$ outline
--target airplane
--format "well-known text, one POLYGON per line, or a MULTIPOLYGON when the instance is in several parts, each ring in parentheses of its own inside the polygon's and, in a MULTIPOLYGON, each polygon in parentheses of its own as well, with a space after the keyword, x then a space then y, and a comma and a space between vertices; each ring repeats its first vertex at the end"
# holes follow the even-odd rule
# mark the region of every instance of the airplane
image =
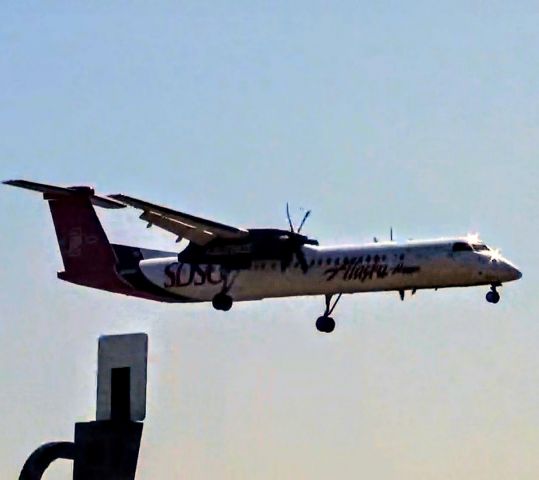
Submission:
POLYGON ((289 229, 267 228, 239 228, 198 217, 122 194, 97 195, 92 187, 84 186, 62 187, 21 180, 7 180, 4 184, 40 192, 49 205, 65 270, 57 273, 59 279, 79 285, 140 298, 169 303, 210 302, 216 310, 229 311, 234 302, 268 298, 319 295, 325 296, 325 310, 315 321, 318 332, 331 333, 336 326, 332 314, 342 295, 361 292, 396 291, 403 301, 408 290, 413 295, 417 290, 490 285, 486 300, 494 305, 501 299, 497 289, 504 283, 519 279, 523 275, 515 265, 474 236, 408 241, 400 243, 390 240, 357 245, 320 246, 318 241, 300 233, 311 211, 306 212, 299 226, 295 229, 287 206, 289 229), (180 251, 163 251, 110 243, 95 212, 94 206, 111 209, 131 207, 142 211, 140 217, 149 227, 156 226, 189 241, 187 247, 180 251))

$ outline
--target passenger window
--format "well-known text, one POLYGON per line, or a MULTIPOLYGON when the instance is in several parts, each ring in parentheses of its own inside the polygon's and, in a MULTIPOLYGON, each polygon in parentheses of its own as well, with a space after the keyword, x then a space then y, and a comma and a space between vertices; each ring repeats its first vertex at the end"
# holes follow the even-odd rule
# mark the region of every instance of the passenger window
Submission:
POLYGON ((335 261, 335 265, 339 265, 340 263, 340 258, 336 258, 335 261))
POLYGON ((379 262, 380 258, 377 254, 374 258, 374 262, 377 263, 379 262))
POLYGON ((331 265, 332 261, 332 260, 331 258, 327 258, 326 260, 326 264, 329 265, 331 265))
POLYGON ((473 249, 471 245, 465 242, 457 242, 453 244, 452 251, 455 252, 473 251, 473 249))
POLYGON ((366 259, 367 264, 369 261, 370 263, 371 257, 370 255, 367 255, 365 261, 366 259))
POLYGON ((318 260, 318 265, 321 266, 323 262, 323 260, 321 259, 318 260))

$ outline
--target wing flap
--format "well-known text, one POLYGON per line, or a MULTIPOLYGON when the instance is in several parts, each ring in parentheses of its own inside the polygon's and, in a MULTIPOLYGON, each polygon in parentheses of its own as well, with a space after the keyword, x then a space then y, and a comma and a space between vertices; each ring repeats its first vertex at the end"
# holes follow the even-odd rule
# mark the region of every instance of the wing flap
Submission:
POLYGON ((149 226, 155 225, 178 236, 178 241, 184 238, 186 238, 200 245, 204 245, 216 237, 213 233, 203 230, 198 230, 195 226, 187 224, 178 220, 168 217, 159 214, 151 211, 145 211, 139 218, 148 222, 149 226))

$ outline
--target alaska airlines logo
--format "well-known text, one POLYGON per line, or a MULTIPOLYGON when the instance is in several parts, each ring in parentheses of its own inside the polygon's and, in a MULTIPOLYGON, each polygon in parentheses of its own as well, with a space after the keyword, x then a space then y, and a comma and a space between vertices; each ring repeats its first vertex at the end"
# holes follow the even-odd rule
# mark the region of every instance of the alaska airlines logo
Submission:
POLYGON ((226 273, 212 265, 200 266, 202 265, 179 262, 175 262, 166 266, 164 272, 167 279, 164 284, 164 288, 183 287, 191 285, 200 286, 208 283, 212 285, 216 285, 224 283, 226 279, 226 273))
POLYGON ((364 282, 369 279, 378 278, 384 278, 390 275, 404 274, 405 275, 414 273, 420 270, 420 266, 405 266, 402 262, 391 268, 386 264, 374 262, 365 264, 353 258, 351 262, 327 269, 324 273, 327 281, 333 280, 342 272, 342 280, 348 281, 357 280, 364 282))

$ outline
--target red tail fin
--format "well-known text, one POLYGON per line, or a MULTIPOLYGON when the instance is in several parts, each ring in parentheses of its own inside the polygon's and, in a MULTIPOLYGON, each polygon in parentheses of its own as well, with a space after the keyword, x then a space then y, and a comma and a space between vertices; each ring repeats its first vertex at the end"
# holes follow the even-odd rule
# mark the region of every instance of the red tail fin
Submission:
POLYGON ((90 283, 107 273, 110 278, 117 261, 116 257, 92 205, 93 204, 106 208, 125 208, 124 204, 108 197, 96 195, 92 188, 85 186, 63 187, 22 180, 10 180, 2 183, 43 193, 44 199, 49 201, 50 208, 66 273, 58 275, 62 278, 72 281, 86 279, 90 283))
POLYGON ((91 203, 88 197, 80 196, 49 198, 49 204, 66 273, 73 277, 81 274, 90 275, 112 270, 116 264, 116 257, 91 203))
POLYGON ((92 188, 85 186, 62 187, 23 180, 7 180, 4 184, 40 192, 49 204, 65 269, 65 271, 58 273, 58 278, 79 285, 142 298, 166 302, 191 301, 191 299, 166 292, 150 282, 139 269, 139 262, 146 256, 169 256, 169 252, 161 252, 120 245, 111 246, 92 205, 110 209, 125 208, 125 204, 110 197, 97 195, 92 188))

